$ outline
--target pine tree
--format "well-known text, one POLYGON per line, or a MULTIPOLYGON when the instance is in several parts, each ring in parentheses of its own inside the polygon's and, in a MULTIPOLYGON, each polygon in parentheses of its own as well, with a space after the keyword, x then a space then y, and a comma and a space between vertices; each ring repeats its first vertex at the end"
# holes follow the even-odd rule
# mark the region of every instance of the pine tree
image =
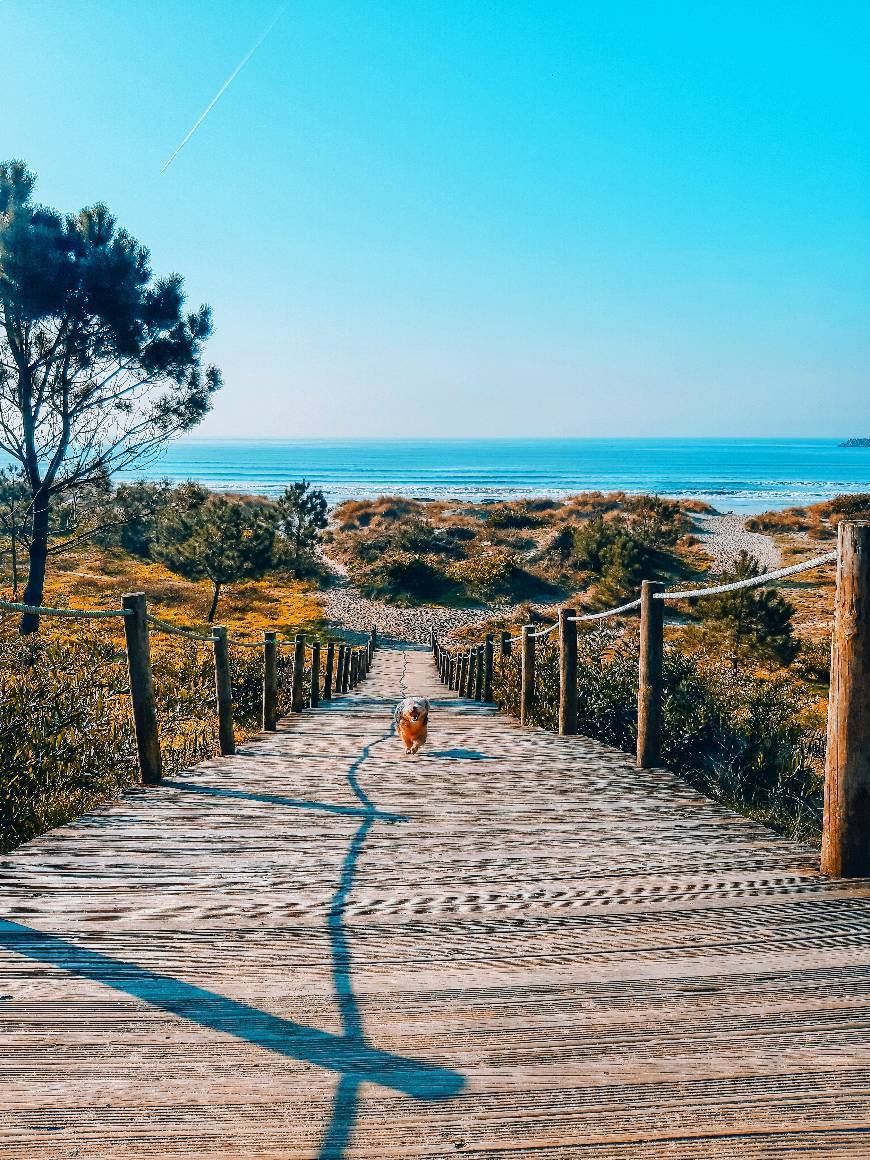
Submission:
POLYGON ((208 624, 214 621, 222 588, 227 584, 262 576, 274 564, 275 521, 273 511, 264 504, 242 502, 212 495, 205 489, 193 484, 179 490, 179 497, 160 514, 153 554, 172 570, 193 581, 209 579, 213 587, 212 599, 207 618, 208 624))
POLYGON ((309 481, 303 479, 287 488, 277 502, 278 533, 291 571, 297 576, 303 571, 306 559, 310 557, 318 541, 320 532, 327 526, 327 502, 324 494, 321 490, 313 488, 309 481))
MULTIPOLYGON (((754 659, 780 664, 788 664, 795 658, 800 646, 792 630, 793 605, 775 589, 758 587, 707 597, 697 602, 704 629, 722 641, 733 663, 754 659)), ((724 584, 764 575, 764 570, 756 558, 743 549, 735 559, 732 569, 720 578, 724 584)))
MULTIPOLYGON (((148 251, 119 226, 106 207, 98 204, 68 216, 32 202, 35 177, 20 160, 0 164, 0 447, 20 468, 29 492, 31 528, 25 602, 34 606, 42 603, 53 508, 74 493, 98 486, 115 472, 151 454, 170 438, 195 426, 209 409, 212 394, 222 385, 218 369, 202 365, 203 348, 212 331, 208 306, 185 313, 182 279, 177 275, 155 280, 150 269, 148 251)), ((39 616, 26 612, 21 621, 21 633, 38 631, 39 616)))

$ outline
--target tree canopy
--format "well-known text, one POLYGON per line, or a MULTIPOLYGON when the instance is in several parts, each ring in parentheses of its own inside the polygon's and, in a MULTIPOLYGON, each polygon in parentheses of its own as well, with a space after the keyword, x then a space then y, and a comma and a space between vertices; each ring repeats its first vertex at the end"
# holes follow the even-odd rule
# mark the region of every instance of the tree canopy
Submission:
POLYGON ((151 552, 170 568, 190 580, 209 579, 213 585, 212 599, 207 619, 210 624, 214 620, 222 586, 248 578, 260 577, 272 566, 274 557, 275 523, 273 512, 267 505, 236 500, 214 495, 199 485, 189 484, 177 490, 183 495, 163 509, 158 518, 157 536, 151 552))
MULTIPOLYGON (((30 494, 32 527, 25 603, 40 604, 43 592, 51 505, 58 496, 104 481, 115 471, 153 454, 164 442, 196 425, 209 410, 212 395, 222 385, 218 369, 203 364, 203 348, 213 329, 208 306, 185 312, 182 278, 176 274, 156 279, 151 273, 148 250, 119 225, 105 205, 98 204, 67 215, 33 202, 34 176, 21 161, 0 163, 0 448, 18 464, 30 494)), ((35 631, 39 618, 25 613, 21 631, 35 631)))

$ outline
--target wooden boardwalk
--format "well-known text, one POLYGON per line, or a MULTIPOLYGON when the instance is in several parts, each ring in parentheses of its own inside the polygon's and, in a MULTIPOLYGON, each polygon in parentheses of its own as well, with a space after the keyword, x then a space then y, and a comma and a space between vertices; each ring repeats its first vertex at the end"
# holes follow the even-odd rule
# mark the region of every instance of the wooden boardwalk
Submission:
POLYGON ((637 772, 625 755, 585 739, 553 737, 444 692, 426 652, 380 650, 371 676, 358 690, 160 788, 133 794, 19 849, 0 863, 0 1154, 18 1160, 131 1160, 439 1157, 656 1157, 870 1157, 870 883, 820 879, 814 855, 703 799, 668 772, 637 772), (403 690, 436 698, 428 749, 407 759, 390 733, 391 707, 403 690))

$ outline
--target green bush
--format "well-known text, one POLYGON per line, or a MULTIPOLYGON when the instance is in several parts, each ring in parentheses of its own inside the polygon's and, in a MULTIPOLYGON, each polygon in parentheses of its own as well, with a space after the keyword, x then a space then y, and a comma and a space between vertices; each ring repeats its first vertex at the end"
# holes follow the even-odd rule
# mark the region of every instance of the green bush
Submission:
POLYGON ((422 601, 442 595, 447 583, 444 573, 428 557, 415 553, 392 550, 369 562, 352 566, 350 572, 352 581, 364 594, 374 598, 397 602, 422 601))

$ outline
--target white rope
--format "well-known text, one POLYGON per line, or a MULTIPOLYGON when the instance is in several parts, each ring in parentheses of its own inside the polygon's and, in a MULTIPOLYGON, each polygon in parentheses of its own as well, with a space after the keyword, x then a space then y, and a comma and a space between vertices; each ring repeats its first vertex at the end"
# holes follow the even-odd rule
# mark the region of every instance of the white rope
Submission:
POLYGON ((199 642, 210 643, 216 642, 219 638, 213 634, 207 636, 195 633, 191 631, 180 628, 168 622, 163 621, 148 613, 147 621, 158 630, 170 635, 174 635, 199 642))
POLYGON ((621 606, 599 612, 582 614, 568 619, 571 621, 576 622, 596 620, 611 617, 632 610, 640 606, 642 600, 638 598, 621 606))
POLYGON ((529 634, 530 639, 546 637, 558 627, 558 621, 547 628, 537 632, 533 632, 529 634))
MULTIPOLYGON (((808 571, 837 559, 838 554, 837 549, 823 555, 804 562, 743 580, 715 586, 684 591, 672 589, 652 594, 655 599, 674 601, 697 598, 705 596, 761 586, 782 578, 808 571)), ((600 612, 586 613, 567 618, 570 622, 592 621, 612 617, 638 608, 641 604, 641 598, 637 598, 625 604, 600 612)), ((545 629, 528 634, 532 639, 546 637, 558 627, 558 621, 545 629)), ((478 646, 472 644, 456 646, 451 650, 447 650, 453 655, 478 646)), ((507 639, 505 643, 514 643, 521 642, 523 638, 521 634, 507 639)))
POLYGON ((36 606, 0 600, 0 609, 5 610, 28 613, 39 615, 52 615, 71 618, 91 619, 117 617, 124 617, 132 614, 132 610, 123 609, 115 610, 90 610, 62 609, 50 607, 36 606))
POLYGON ((821 556, 801 563, 746 579, 716 586, 684 591, 672 589, 652 594, 654 598, 669 601, 689 599, 761 586, 776 580, 810 570, 837 559, 838 552, 834 550, 821 556))

